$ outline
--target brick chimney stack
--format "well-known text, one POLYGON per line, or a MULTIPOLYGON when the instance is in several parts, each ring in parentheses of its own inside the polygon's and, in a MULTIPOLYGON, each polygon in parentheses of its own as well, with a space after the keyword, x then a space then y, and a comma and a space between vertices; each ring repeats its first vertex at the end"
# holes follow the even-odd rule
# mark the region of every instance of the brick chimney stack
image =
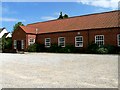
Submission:
POLYGON ((38 28, 36 28, 36 34, 38 34, 38 28))

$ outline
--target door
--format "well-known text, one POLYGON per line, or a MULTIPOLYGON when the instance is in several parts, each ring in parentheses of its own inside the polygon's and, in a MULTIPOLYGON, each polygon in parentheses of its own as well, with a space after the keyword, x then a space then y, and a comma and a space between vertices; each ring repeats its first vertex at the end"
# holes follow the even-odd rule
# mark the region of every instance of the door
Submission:
POLYGON ((19 52, 21 49, 21 41, 19 39, 17 42, 17 48, 19 52))

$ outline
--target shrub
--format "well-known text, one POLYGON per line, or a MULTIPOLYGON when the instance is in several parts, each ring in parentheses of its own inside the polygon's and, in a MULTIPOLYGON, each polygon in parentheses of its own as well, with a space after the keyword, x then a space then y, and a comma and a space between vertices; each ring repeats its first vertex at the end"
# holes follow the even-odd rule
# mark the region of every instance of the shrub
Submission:
POLYGON ((27 52, 37 52, 37 44, 31 44, 33 45, 29 45, 27 50, 29 51, 27 52))
POLYGON ((97 49, 97 53, 102 54, 107 54, 108 53, 108 49, 103 47, 101 47, 97 49))
POLYGON ((114 54, 118 53, 118 51, 117 47, 110 45, 103 45, 99 47, 97 44, 93 43, 89 45, 87 49, 87 53, 92 53, 105 54, 114 54))
POLYGON ((116 51, 119 55, 120 53, 120 47, 116 47, 116 51))
POLYGON ((36 52, 44 52, 45 51, 45 47, 44 44, 36 44, 36 52))
POLYGON ((2 42, 3 49, 6 49, 11 50, 12 48, 12 38, 4 38, 3 37, 2 42))
POLYGON ((66 45, 66 47, 62 47, 59 51, 61 53, 71 53, 75 52, 75 47, 71 45, 66 45))
POLYGON ((58 53, 61 48, 61 46, 59 46, 56 44, 52 44, 51 47, 47 48, 46 49, 47 52, 51 52, 58 53))
POLYGON ((117 53, 117 47, 110 45, 105 45, 107 46, 103 46, 108 49, 108 53, 110 54, 114 54, 117 53))
POLYGON ((52 44, 50 48, 46 48, 47 53, 48 52, 59 53, 72 53, 76 51, 76 48, 72 45, 67 45, 64 47, 59 46, 56 44, 52 44))
POLYGON ((96 44, 94 43, 92 43, 88 45, 87 49, 87 53, 97 53, 97 49, 100 47, 96 44))
MULTIPOLYGON (((99 47, 99 49, 104 48, 102 49, 103 50, 103 55, 104 53, 108 53, 108 54, 115 54, 119 52, 117 50, 119 50, 117 49, 118 48, 112 45, 103 45, 103 46, 99 47), (104 52, 104 51, 106 51, 104 52), (104 50, 103 50, 104 49, 104 50)), ((99 51, 98 49, 97 51, 99 51)), ((100 53, 100 52, 97 52, 100 53)), ((102 51, 101 52, 102 52, 102 51)))

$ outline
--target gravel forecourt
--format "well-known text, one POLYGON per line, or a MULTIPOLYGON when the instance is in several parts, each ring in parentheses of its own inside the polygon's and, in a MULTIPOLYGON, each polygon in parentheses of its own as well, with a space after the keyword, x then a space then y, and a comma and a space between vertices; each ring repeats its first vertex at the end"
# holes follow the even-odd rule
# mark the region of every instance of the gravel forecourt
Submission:
POLYGON ((2 88, 118 88, 118 55, 103 55, 85 54, 65 54, 45 53, 35 53, 15 54, 10 54, 0 53, 0 73, 1 77, 0 84, 2 88))

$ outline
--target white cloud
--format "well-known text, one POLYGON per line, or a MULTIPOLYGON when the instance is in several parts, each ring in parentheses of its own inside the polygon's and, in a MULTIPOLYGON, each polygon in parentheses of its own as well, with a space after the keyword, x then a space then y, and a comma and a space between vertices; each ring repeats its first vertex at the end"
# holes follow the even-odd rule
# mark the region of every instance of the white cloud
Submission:
POLYGON ((77 0, 77 2, 84 4, 98 7, 107 8, 114 9, 118 9, 118 4, 119 0, 77 0))
POLYGON ((0 21, 5 22, 18 22, 19 21, 24 22, 26 21, 22 19, 10 18, 0 18, 0 21))
POLYGON ((42 17, 41 18, 41 19, 46 21, 47 20, 53 20, 58 18, 56 17, 48 16, 44 16, 42 17))

